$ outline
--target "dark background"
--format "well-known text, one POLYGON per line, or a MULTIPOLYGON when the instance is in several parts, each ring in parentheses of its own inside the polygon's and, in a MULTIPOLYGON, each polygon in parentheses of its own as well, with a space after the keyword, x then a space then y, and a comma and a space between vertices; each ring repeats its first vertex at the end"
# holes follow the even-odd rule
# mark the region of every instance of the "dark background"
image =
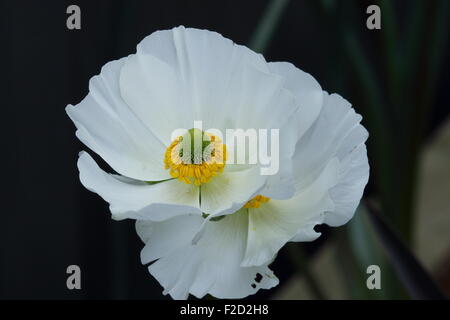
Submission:
MULTIPOLYGON (((143 245, 135 233, 133 221, 114 222, 110 218, 107 203, 94 194, 84 189, 79 182, 76 161, 80 150, 86 149, 75 137, 75 128, 64 111, 66 104, 77 104, 88 93, 88 80, 99 72, 102 64, 135 52, 135 46, 147 35, 157 30, 171 28, 179 25, 214 30, 240 44, 248 44, 268 1, 262 1, 53 1, 11 1, 0 1, 1 49, 2 163, 2 203, 0 222, 0 298, 7 299, 123 299, 162 299, 162 289, 139 262, 139 253, 143 245), (66 267, 72 264, 80 265, 82 272, 82 290, 69 291, 66 287, 66 267), (81 7, 81 30, 67 30, 66 25, 66 9, 71 3, 81 7)), ((265 55, 268 61, 289 61, 314 76, 326 91, 340 93, 354 104, 356 110, 366 116, 365 111, 357 101, 363 101, 346 54, 337 35, 341 27, 323 18, 310 1, 290 1, 265 55)), ((381 65, 380 32, 367 30, 365 9, 371 2, 359 0, 356 12, 346 12, 344 1, 338 1, 338 22, 345 21, 358 31, 358 41, 370 53, 369 58, 376 70, 381 65)), ((448 114, 449 89, 448 54, 446 49, 442 70, 448 70, 440 73, 435 98, 429 108, 431 121, 426 131, 428 137, 448 114)), ((282 283, 293 271, 282 251, 273 268, 282 283)), ((409 1, 395 1, 401 28, 409 28, 401 19, 409 9, 409 1)), ((326 233, 322 240, 307 245, 307 251, 313 254, 327 238, 326 233)), ((261 292, 252 298, 269 298, 272 292, 261 292)), ((372 180, 366 192, 371 193, 377 190, 372 180)), ((411 115, 403 114, 405 122, 411 115)))

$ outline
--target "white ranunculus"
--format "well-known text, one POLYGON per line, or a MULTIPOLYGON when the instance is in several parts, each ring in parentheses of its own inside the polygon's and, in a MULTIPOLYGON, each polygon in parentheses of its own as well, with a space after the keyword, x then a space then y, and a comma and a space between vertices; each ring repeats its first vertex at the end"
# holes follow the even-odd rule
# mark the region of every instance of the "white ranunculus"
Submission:
MULTIPOLYGON (((102 158, 119 174, 109 174, 100 169, 87 153, 81 152, 78 164, 82 184, 109 202, 115 219, 136 218, 137 233, 145 243, 141 256, 143 264, 151 263, 149 271, 173 298, 182 299, 191 294, 201 298, 208 293, 219 298, 240 298, 277 285, 278 280, 268 267, 281 247, 288 241, 312 241, 320 235, 312 229, 316 224, 342 225, 352 217, 368 179, 369 169, 365 145, 368 133, 360 124, 361 118, 342 97, 324 92, 314 78, 286 62, 269 63, 260 55, 213 32, 179 27, 171 30, 154 32, 138 45, 136 54, 106 64, 99 75, 91 79, 88 95, 79 105, 67 107, 67 112, 77 127, 77 137, 102 158), (183 163, 170 160, 167 155, 179 153, 180 139, 172 140, 172 132, 179 128, 190 129, 196 120, 201 120, 204 128, 228 129, 249 128, 280 129, 280 171, 274 176, 261 175, 259 165, 199 164, 200 171, 183 163)), ((220 139, 211 141, 219 141, 215 150, 221 150, 220 139)))

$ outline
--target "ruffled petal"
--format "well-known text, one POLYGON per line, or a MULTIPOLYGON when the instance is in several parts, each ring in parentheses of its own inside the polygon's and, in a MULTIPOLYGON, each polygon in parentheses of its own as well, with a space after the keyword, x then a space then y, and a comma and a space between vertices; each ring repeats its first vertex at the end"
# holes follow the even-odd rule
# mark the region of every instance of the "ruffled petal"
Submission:
POLYGON ((164 293, 169 294, 175 299, 186 299, 190 293, 199 298, 209 294, 219 298, 242 298, 255 293, 260 289, 268 289, 278 285, 278 280, 267 265, 256 267, 241 267, 240 263, 244 255, 248 223, 248 216, 245 210, 229 215, 218 221, 208 223, 204 235, 196 245, 191 244, 192 237, 204 221, 201 217, 187 215, 178 217, 162 222, 137 221, 136 225, 137 231, 141 238, 146 244, 141 254, 142 263, 146 264, 158 260, 147 268, 164 288, 164 293))
POLYGON ((324 104, 319 116, 312 126, 301 138, 297 144, 293 159, 294 167, 293 172, 297 190, 305 188, 315 180, 333 157, 337 157, 343 164, 343 159, 365 142, 368 136, 367 130, 360 123, 362 117, 354 111, 349 102, 336 94, 329 95, 324 92, 324 104))
POLYGON ((180 81, 173 66, 169 65, 157 58, 151 55, 135 54, 128 57, 121 72, 120 79, 120 88, 121 94, 129 106, 163 144, 169 145, 173 139, 172 134, 176 129, 191 129, 194 125, 194 115, 190 105, 186 101, 188 94, 186 88, 180 81))
POLYGON ((338 184, 330 190, 331 197, 335 205, 335 209, 325 217, 325 223, 331 226, 339 226, 345 224, 352 218, 361 199, 369 177, 369 166, 367 156, 366 146, 363 144, 357 147, 346 155, 341 161, 340 169, 339 173, 338 184))
POLYGON ((260 168, 256 166, 253 166, 245 170, 235 171, 226 171, 214 177, 207 183, 201 186, 201 208, 203 212, 212 215, 222 215, 232 213, 240 209, 246 202, 259 193, 268 178, 260 174, 260 168))
POLYGON ((295 67, 293 64, 285 62, 272 62, 268 63, 269 71, 283 78, 283 87, 291 93, 295 98, 298 107, 294 113, 288 112, 290 116, 286 123, 280 126, 280 157, 279 162, 281 165, 277 174, 269 177, 268 182, 262 193, 268 197, 278 199, 288 199, 292 197, 294 193, 292 174, 292 158, 298 139, 311 127, 318 116, 322 107, 323 97, 322 89, 317 81, 310 75, 295 67))
POLYGON ((320 235, 313 230, 316 224, 326 223, 332 226, 337 226, 345 223, 352 217, 359 202, 368 179, 369 169, 366 149, 364 143, 367 138, 367 132, 359 123, 362 117, 354 112, 349 103, 339 96, 325 94, 324 104, 319 115, 316 120, 301 138, 297 145, 293 160, 293 170, 296 188, 296 194, 293 198, 283 201, 271 200, 267 203, 262 204, 260 208, 249 209, 250 216, 249 233, 246 255, 242 265, 246 266, 257 265, 270 260, 287 241, 310 241, 315 239, 320 235))
POLYGON ((290 117, 290 121, 295 123, 294 130, 295 132, 287 134, 283 137, 293 139, 295 144, 299 138, 310 128, 319 115, 322 107, 323 99, 323 94, 322 89, 318 82, 309 74, 299 69, 292 64, 287 62, 272 62, 268 64, 271 72, 283 77, 284 81, 283 87, 290 91, 295 97, 299 106, 298 110, 290 117))
POLYGON ((269 202, 261 204, 260 208, 249 208, 249 223, 247 244, 245 257, 242 263, 243 266, 257 266, 271 261, 279 250, 289 241, 298 235, 296 240, 307 241, 313 240, 320 235, 313 230, 314 226, 323 222, 326 213, 334 209, 334 205, 327 191, 337 183, 339 163, 335 157, 328 165, 318 178, 307 188, 303 190, 292 198, 288 200, 269 200, 269 202))
POLYGON ((114 219, 121 220, 127 218, 158 221, 167 219, 181 214, 192 213, 201 214, 199 207, 199 192, 198 188, 175 180, 170 180, 151 185, 144 182, 109 174, 100 169, 90 155, 85 152, 81 152, 78 162, 78 166, 80 173, 80 179, 83 185, 89 190, 98 194, 106 201, 110 203, 110 210, 114 219))
POLYGON ((164 170, 163 159, 165 147, 145 126, 124 101, 120 95, 119 84, 119 77, 120 71, 126 59, 108 62, 102 69, 100 75, 94 77, 90 80, 89 93, 77 106, 70 105, 65 109, 77 128, 76 135, 83 143, 102 157, 114 170, 123 175, 140 180, 154 181, 167 179, 171 176, 164 170))
POLYGON ((243 46, 237 45, 215 32, 183 27, 181 26, 170 30, 158 31, 145 38, 138 46, 136 55, 130 56, 123 70, 121 84, 122 94, 128 103, 156 134, 162 135, 164 142, 174 129, 182 128, 189 129, 193 127, 193 120, 202 121, 203 129, 220 129, 225 136, 225 129, 246 128, 281 128, 282 125, 297 108, 295 97, 287 90, 283 88, 283 77, 271 72, 265 59, 260 55, 243 46), (270 111, 271 117, 266 117, 270 111), (280 112, 274 112, 277 108, 280 112))

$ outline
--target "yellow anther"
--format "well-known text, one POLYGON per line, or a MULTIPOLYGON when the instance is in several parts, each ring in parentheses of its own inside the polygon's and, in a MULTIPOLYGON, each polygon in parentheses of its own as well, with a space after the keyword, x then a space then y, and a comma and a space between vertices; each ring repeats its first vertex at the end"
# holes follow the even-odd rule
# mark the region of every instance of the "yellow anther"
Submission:
POLYGON ((257 195, 252 199, 247 202, 244 206, 244 208, 258 208, 260 207, 262 203, 266 203, 271 199, 269 198, 261 195, 257 195))
POLYGON ((164 163, 165 169, 169 169, 172 177, 188 184, 194 183, 197 186, 210 181, 212 177, 223 171, 226 160, 226 145, 216 136, 206 133, 201 133, 202 143, 202 148, 199 150, 190 147, 192 143, 183 143, 183 139, 194 137, 193 131, 197 135, 196 129, 192 129, 187 133, 191 136, 178 137, 169 145, 165 152, 164 163), (187 153, 182 149, 188 147, 187 153), (195 160, 200 158, 201 161, 195 160))

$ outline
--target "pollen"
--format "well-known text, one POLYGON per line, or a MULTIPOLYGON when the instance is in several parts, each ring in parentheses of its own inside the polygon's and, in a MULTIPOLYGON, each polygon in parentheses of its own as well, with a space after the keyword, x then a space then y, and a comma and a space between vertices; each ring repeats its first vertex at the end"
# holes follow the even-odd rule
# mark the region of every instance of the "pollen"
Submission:
POLYGON ((257 195, 249 201, 244 205, 244 208, 258 208, 260 207, 262 203, 266 203, 271 199, 262 195, 257 195))
POLYGON ((223 172, 226 160, 226 145, 222 143, 221 139, 213 135, 198 129, 191 129, 183 136, 177 137, 168 147, 165 152, 164 164, 166 169, 170 170, 170 176, 188 184, 193 183, 198 186, 208 182, 215 176, 223 172))

